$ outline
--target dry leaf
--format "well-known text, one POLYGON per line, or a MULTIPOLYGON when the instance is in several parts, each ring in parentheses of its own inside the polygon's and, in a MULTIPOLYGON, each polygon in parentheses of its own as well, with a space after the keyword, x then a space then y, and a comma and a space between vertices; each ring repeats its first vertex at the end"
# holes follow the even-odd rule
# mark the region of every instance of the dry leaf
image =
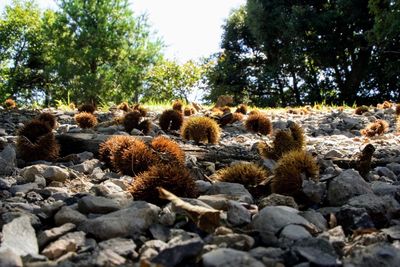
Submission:
POLYGON ((198 228, 209 233, 213 233, 216 228, 220 225, 220 211, 215 209, 207 208, 199 206, 196 206, 184 201, 170 192, 158 186, 159 196, 161 199, 165 199, 170 201, 177 207, 183 210, 192 221, 196 224, 198 228))

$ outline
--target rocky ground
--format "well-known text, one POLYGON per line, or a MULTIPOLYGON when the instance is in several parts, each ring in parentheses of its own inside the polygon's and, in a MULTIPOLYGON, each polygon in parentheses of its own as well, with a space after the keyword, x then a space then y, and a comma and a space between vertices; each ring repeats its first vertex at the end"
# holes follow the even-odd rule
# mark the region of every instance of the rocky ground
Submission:
MULTIPOLYGON (((135 201, 126 190, 132 178, 111 172, 89 151, 75 151, 74 160, 57 162, 39 162, 29 165, 16 158, 15 143, 17 129, 36 115, 39 111, 13 110, 0 112, 0 136, 2 150, 0 154, 0 227, 1 231, 0 266, 259 266, 400 266, 400 138, 396 134, 394 109, 372 109, 364 115, 354 115, 353 110, 313 110, 307 115, 290 114, 285 111, 267 111, 275 129, 284 129, 289 121, 298 122, 305 130, 307 137, 307 150, 317 156, 320 169, 320 182, 303 186, 308 195, 319 200, 319 204, 303 207, 292 198, 274 194, 256 200, 243 185, 231 183, 212 183, 207 179, 217 170, 239 160, 258 162, 268 168, 273 168, 271 161, 260 159, 255 145, 261 140, 272 140, 271 136, 262 136, 247 132, 241 121, 223 128, 221 139, 218 145, 197 145, 182 141, 177 133, 169 133, 170 137, 179 142, 186 152, 186 165, 191 171, 201 194, 198 199, 183 199, 188 203, 217 213, 220 219, 216 222, 219 226, 214 231, 204 231, 207 227, 200 227, 197 220, 176 203, 158 206, 142 201, 135 201), (347 163, 369 143, 375 146, 372 169, 364 178, 347 163), (365 139, 358 131, 376 119, 386 119, 390 125, 389 132, 380 137, 365 139)), ((83 130, 76 126, 72 112, 49 109, 58 119, 57 135, 70 134, 90 142, 102 140, 109 135, 126 134, 121 126, 100 126, 95 130, 83 130)), ((153 129, 147 139, 163 133, 156 124, 159 111, 150 111, 147 116, 153 121, 153 129)), ((107 113, 96 112, 99 122, 105 122, 122 111, 115 110, 107 113)))

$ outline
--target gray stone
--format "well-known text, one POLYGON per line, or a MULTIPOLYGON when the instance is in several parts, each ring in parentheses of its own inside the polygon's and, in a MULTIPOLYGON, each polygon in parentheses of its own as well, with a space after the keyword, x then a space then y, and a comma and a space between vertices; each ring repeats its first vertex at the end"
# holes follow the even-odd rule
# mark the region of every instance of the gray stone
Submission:
POLYGON ((358 195, 373 193, 368 183, 362 178, 358 172, 352 169, 349 169, 344 171, 338 176, 331 181, 328 188, 328 193, 327 198, 330 205, 335 206, 340 206, 346 203, 348 199, 358 195))
POLYGON ((385 203, 381 198, 373 194, 364 194, 366 195, 362 195, 351 198, 348 202, 348 205, 354 207, 359 208, 363 208, 366 210, 373 221, 376 227, 381 227, 387 224, 388 220, 387 216, 386 215, 387 213, 385 203))
POLYGON ((16 153, 14 148, 10 145, 6 145, 4 149, 0 152, 0 175, 11 175, 15 171, 16 165, 16 153))
POLYGON ((201 194, 207 192, 212 186, 213 185, 209 182, 201 180, 196 180, 195 183, 196 183, 196 187, 199 193, 201 194))
POLYGON ((227 218, 228 222, 234 226, 238 226, 247 224, 251 222, 251 212, 243 206, 243 205, 236 201, 228 201, 228 203, 227 218))
POLYGON ((11 249, 7 249, 0 251, 0 266, 5 267, 23 267, 23 263, 21 258, 20 255, 15 254, 11 249))
POLYGON ((235 183, 221 182, 217 182, 216 184, 215 182, 207 193, 209 195, 223 194, 228 196, 230 200, 236 200, 240 202, 244 202, 249 204, 253 204, 253 200, 252 196, 244 186, 240 184, 235 183))
POLYGON ((218 195, 202 195, 198 197, 198 199, 215 209, 220 210, 227 210, 228 208, 228 203, 229 199, 227 195, 220 194, 218 195))
POLYGON ((289 196, 280 195, 280 194, 273 193, 266 197, 260 200, 259 207, 261 209, 267 206, 286 206, 291 207, 295 209, 298 209, 298 206, 293 197, 289 196))
POLYGON ((392 171, 389 168, 385 167, 376 167, 374 170, 378 175, 387 177, 388 178, 393 181, 396 181, 397 179, 397 175, 392 171))
POLYGON ((2 233, 2 243, 0 247, 0 252, 4 252, 5 250, 9 249, 15 254, 20 256, 33 255, 37 255, 39 252, 38 243, 36 237, 35 231, 31 224, 30 218, 26 216, 23 216, 16 218, 9 223, 3 226, 2 233))
POLYGON ((333 158, 342 158, 343 156, 343 155, 340 151, 333 149, 329 151, 325 154, 324 158, 326 159, 333 158))
POLYGON ((323 183, 317 183, 311 180, 303 180, 302 186, 302 190, 305 196, 307 196, 308 200, 312 201, 312 202, 317 204, 321 203, 324 199, 324 197, 326 194, 326 185, 323 183))
POLYGON ((55 214, 54 219, 56 225, 60 226, 67 223, 74 223, 72 224, 78 225, 88 219, 87 218, 87 217, 78 211, 75 210, 67 206, 64 206, 55 214))
POLYGON ((311 237, 311 235, 304 227, 297 225, 292 225, 292 224, 284 227, 282 231, 280 232, 279 239, 282 245, 290 245, 295 241, 300 239, 307 238, 311 237))
POLYGON ((346 267, 374 267, 378 266, 383 267, 387 267, 400 266, 400 249, 396 248, 390 244, 382 243, 378 243, 376 244, 370 245, 360 250, 355 250, 350 256, 345 258, 343 266, 346 267))
POLYGON ((92 160, 87 160, 80 164, 79 164, 72 166, 71 165, 71 169, 75 170, 81 173, 87 174, 91 174, 96 167, 101 167, 101 162, 97 159, 90 159, 92 160))
POLYGON ((339 212, 336 213, 336 218, 339 225, 342 225, 343 229, 345 232, 347 234, 351 233, 353 228, 354 229, 375 228, 373 221, 365 208, 360 208, 352 207, 348 205, 345 205, 340 208, 339 212))
POLYGON ((87 214, 88 213, 95 213, 104 214, 115 211, 119 210, 120 208, 119 204, 115 201, 114 200, 103 197, 91 196, 85 196, 78 201, 78 210, 83 213, 87 214))
POLYGON ((125 258, 119 255, 112 250, 108 249, 104 250, 102 250, 94 255, 94 262, 93 266, 120 266, 124 264, 125 264, 126 260, 125 258))
POLYGON ((274 259, 274 260, 283 262, 285 251, 280 248, 268 247, 269 248, 261 247, 257 247, 249 251, 250 255, 257 259, 257 260, 261 260, 264 258, 274 259))
POLYGON ((43 175, 44 178, 48 180, 53 181, 63 182, 69 178, 69 172, 66 170, 60 167, 56 166, 50 166, 46 168, 42 175, 43 175))
POLYGON ((83 222, 78 228, 85 232, 92 234, 96 237, 103 240, 118 237, 124 237, 136 235, 143 233, 146 230, 153 224, 157 222, 158 214, 160 212, 160 208, 154 205, 141 201, 135 201, 127 208, 120 210, 83 222))
POLYGON ((76 225, 71 223, 67 223, 63 225, 62 226, 49 229, 42 232, 38 235, 38 241, 39 247, 43 247, 44 246, 50 242, 55 240, 61 236, 75 229, 76 225))
POLYGON ((150 241, 146 241, 141 247, 139 251, 140 257, 142 260, 145 259, 149 260, 156 256, 159 252, 167 248, 168 248, 168 244, 160 240, 148 240, 150 241))
POLYGON ((311 209, 300 213, 301 216, 303 217, 308 221, 315 225, 318 229, 322 231, 326 231, 328 228, 328 224, 326 220, 322 214, 314 210, 311 209))
POLYGON ((396 240, 400 240, 400 225, 395 225, 389 228, 381 229, 381 231, 388 235, 391 239, 396 240))
POLYGON ((0 178, 0 190, 9 190, 13 184, 14 185, 16 182, 16 180, 12 178, 8 178, 9 177, 5 178, 0 178))
POLYGON ((393 162, 386 165, 387 169, 388 168, 397 175, 400 175, 400 163, 397 163, 393 162))
POLYGON ((312 266, 342 266, 338 256, 335 251, 333 247, 328 241, 324 239, 314 238, 308 238, 306 239, 302 239, 296 242, 292 249, 296 253, 303 258, 304 258, 312 264, 312 266))
POLYGON ((253 219, 252 224, 255 230, 261 234, 262 240, 266 243, 274 240, 269 240, 272 236, 276 236, 281 229, 288 225, 293 224, 301 225, 307 227, 315 227, 301 216, 297 214, 297 210, 288 207, 280 206, 276 206, 272 207, 266 207, 261 210, 253 219))
POLYGON ((264 264, 252 257, 249 253, 228 248, 220 248, 204 254, 203 254, 202 258, 203 266, 206 267, 224 267, 228 266, 243 267, 264 267, 264 264))
POLYGON ((320 234, 319 237, 328 240, 331 245, 335 248, 335 250, 340 252, 341 254, 342 252, 342 250, 345 245, 346 237, 344 232, 342 226, 339 225, 320 234))
POLYGON ((11 186, 10 191, 13 195, 16 195, 17 193, 21 193, 25 194, 32 190, 37 189, 39 188, 37 184, 35 183, 25 183, 27 184, 15 185, 11 186))
POLYGON ((156 256, 151 260, 151 262, 162 265, 167 267, 171 266, 176 266, 180 263, 186 258, 195 257, 200 254, 202 250, 204 245, 203 241, 199 238, 190 238, 192 239, 182 241, 171 245, 164 249, 156 256))
POLYGON ((22 169, 20 173, 20 174, 25 180, 25 182, 31 182, 35 181, 35 176, 37 175, 42 176, 43 173, 48 166, 43 164, 37 164, 35 165, 29 166, 22 169))
POLYGON ((231 234, 217 235, 213 235, 208 238, 207 243, 216 245, 219 247, 225 247, 246 251, 250 249, 254 246, 255 242, 254 238, 250 236, 244 234, 240 234, 232 233, 231 234))
POLYGON ((136 245, 133 241, 132 239, 120 238, 114 238, 104 241, 103 241, 98 244, 100 248, 104 250, 108 249, 111 250, 119 255, 123 256, 127 256, 135 254, 136 245))
POLYGON ((379 196, 389 195, 395 197, 396 197, 400 196, 400 185, 395 185, 389 184, 385 182, 379 181, 375 181, 371 183, 371 187, 373 191, 373 193, 379 196))

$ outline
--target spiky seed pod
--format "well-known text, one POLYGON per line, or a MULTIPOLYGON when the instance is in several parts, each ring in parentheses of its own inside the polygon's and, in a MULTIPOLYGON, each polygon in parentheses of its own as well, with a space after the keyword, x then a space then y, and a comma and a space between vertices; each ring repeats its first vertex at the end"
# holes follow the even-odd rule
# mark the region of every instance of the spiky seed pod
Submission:
POLYGON ((126 112, 128 112, 130 109, 129 104, 127 102, 124 102, 120 103, 117 107, 117 108, 126 112))
POLYGON ((397 104, 395 110, 396 116, 400 116, 400 104, 397 104))
POLYGON ((248 116, 257 114, 261 113, 261 111, 257 109, 255 109, 251 111, 247 114, 250 115, 248 116))
POLYGON ((143 141, 132 137, 129 141, 121 145, 118 151, 112 150, 111 162, 115 169, 124 174, 134 176, 148 170, 150 166, 154 163, 156 159, 155 156, 148 147, 143 141))
POLYGON ((166 132, 169 130, 179 130, 182 125, 183 121, 183 117, 182 113, 172 109, 168 109, 170 110, 165 110, 161 115, 159 119, 159 124, 162 130, 166 132))
POLYGON ((240 113, 244 115, 248 114, 247 113, 248 108, 247 105, 243 104, 240 104, 236 110, 235 113, 240 113))
POLYGON ((74 110, 76 107, 74 103, 72 102, 68 105, 71 110, 74 110))
POLYGON ((146 119, 147 120, 143 120, 140 124, 139 122, 138 129, 143 132, 143 134, 148 134, 151 130, 152 126, 151 121, 146 119))
POLYGON ((231 122, 232 123, 239 121, 242 121, 244 117, 242 113, 234 112, 233 115, 231 122))
POLYGON ((99 159, 104 162, 105 162, 106 166, 113 168, 111 161, 111 157, 113 152, 115 151, 119 151, 122 145, 128 143, 132 138, 131 136, 119 135, 114 135, 116 136, 112 136, 102 143, 100 144, 99 149, 99 159))
POLYGON ((184 164, 185 159, 185 155, 184 151, 180 148, 179 144, 172 140, 166 137, 162 136, 157 136, 159 137, 154 138, 151 143, 151 147, 155 150, 158 155, 158 159, 159 158, 165 163, 176 161, 181 164, 184 164))
POLYGON ((43 122, 48 125, 51 129, 55 129, 56 125, 56 118, 53 114, 46 112, 42 112, 44 113, 39 114, 36 119, 43 122))
POLYGON ((178 111, 178 112, 182 112, 183 108, 183 104, 181 100, 179 99, 178 99, 174 101, 172 105, 172 109, 178 111))
POLYGON ((37 137, 35 141, 31 142, 28 138, 22 135, 18 136, 17 143, 17 152, 20 158, 24 160, 29 162, 41 160, 52 161, 56 160, 58 157, 60 149, 59 145, 57 142, 53 133, 49 131, 49 133, 37 137))
POLYGON ((4 103, 4 107, 7 109, 12 109, 17 107, 15 106, 17 106, 15 101, 14 100, 9 98, 10 99, 6 99, 4 103))
POLYGON ((97 118, 91 113, 86 112, 82 112, 75 115, 75 119, 79 127, 83 129, 92 128, 97 125, 97 118))
POLYGON ((303 129, 297 123, 292 123, 287 130, 280 130, 275 133, 275 137, 273 142, 272 147, 264 143, 260 143, 258 146, 259 152, 263 157, 272 159, 277 160, 282 157, 282 155, 290 151, 295 150, 301 150, 304 146, 306 141, 303 129))
POLYGON ((139 123, 140 119, 142 116, 140 112, 136 110, 127 113, 124 117, 122 123, 126 131, 129 133, 135 128, 138 128, 139 123))
POLYGON ((245 122, 245 126, 248 131, 259 133, 265 135, 267 135, 271 133, 272 129, 272 124, 269 118, 265 115, 261 113, 257 113, 259 114, 254 114, 249 116, 245 122))
POLYGON ((215 180, 225 182, 238 183, 242 184, 247 187, 249 186, 253 186, 257 185, 266 180, 268 176, 268 172, 263 168, 253 163, 238 163, 231 166, 218 170, 215 175, 215 180))
POLYGON ((363 115, 361 114, 365 113, 369 111, 369 108, 366 106, 364 105, 359 107, 357 107, 354 112, 354 113, 358 115, 363 115))
POLYGON ((196 113, 195 109, 192 107, 185 107, 184 110, 184 115, 186 116, 190 116, 196 113))
POLYGON ((221 116, 219 117, 217 121, 220 126, 224 126, 230 123, 232 123, 233 118, 233 114, 231 112, 227 112, 225 113, 221 116))
POLYGON ((303 179, 318 181, 319 179, 319 168, 314 158, 309 154, 305 151, 301 150, 294 150, 283 155, 281 159, 277 163, 276 167, 274 170, 274 175, 271 181, 271 192, 295 197, 298 196, 302 189, 303 179))
POLYGON ((93 113, 95 112, 96 108, 94 105, 90 104, 82 104, 82 105, 78 107, 78 112, 82 112, 93 113))
POLYGON ((384 133, 388 132, 389 128, 389 123, 384 120, 379 119, 374 122, 370 124, 365 128, 360 131, 361 134, 367 137, 371 137, 383 135, 384 133))
POLYGON ((35 143, 38 139, 38 138, 51 132, 52 131, 51 129, 48 125, 41 121, 34 119, 25 124, 18 132, 19 137, 20 136, 25 136, 30 142, 35 143))
POLYGON ((183 124, 181 130, 181 135, 184 140, 194 140, 197 144, 200 142, 207 142, 213 144, 218 143, 220 136, 220 128, 216 122, 212 119, 207 117, 189 117, 183 124))
POLYGON ((139 111, 142 117, 146 117, 147 113, 147 109, 141 105, 140 104, 137 104, 133 105, 133 110, 139 111))
POLYGON ((167 164, 153 165, 149 170, 135 177, 133 182, 128 190, 132 195, 135 200, 143 200, 155 204, 162 204, 166 202, 158 198, 158 194, 157 187, 162 187, 167 190, 180 197, 195 198, 197 195, 196 185, 188 170, 184 166, 167 164))

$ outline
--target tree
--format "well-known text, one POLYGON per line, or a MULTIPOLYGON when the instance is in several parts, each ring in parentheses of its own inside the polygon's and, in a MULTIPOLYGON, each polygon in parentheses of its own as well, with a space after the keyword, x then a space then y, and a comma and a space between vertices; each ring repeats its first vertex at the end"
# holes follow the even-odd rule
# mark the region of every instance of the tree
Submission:
POLYGON ((32 1, 20 2, 22 1, 13 1, 12 5, 5 7, 5 11, 0 20, 0 83, 1 101, 8 97, 29 99, 38 92, 45 82, 44 71, 46 63, 43 53, 41 29, 42 25, 41 13, 37 5, 32 1))
POLYGON ((154 40, 151 38, 149 28, 146 22, 146 16, 134 17, 127 0, 111 0, 107 1, 83 0, 59 0, 60 11, 56 20, 53 34, 57 39, 57 51, 56 55, 57 69, 61 86, 65 88, 65 91, 70 92, 73 98, 96 103, 100 100, 118 100, 130 98, 138 98, 144 76, 148 70, 159 58, 162 44, 158 39, 154 40))
POLYGON ((174 61, 164 59, 152 68, 145 78, 145 89, 143 99, 144 101, 148 100, 161 101, 169 101, 175 99, 184 99, 187 103, 190 95, 196 87, 198 87, 205 69, 204 65, 195 62, 190 60, 181 65, 174 61))

